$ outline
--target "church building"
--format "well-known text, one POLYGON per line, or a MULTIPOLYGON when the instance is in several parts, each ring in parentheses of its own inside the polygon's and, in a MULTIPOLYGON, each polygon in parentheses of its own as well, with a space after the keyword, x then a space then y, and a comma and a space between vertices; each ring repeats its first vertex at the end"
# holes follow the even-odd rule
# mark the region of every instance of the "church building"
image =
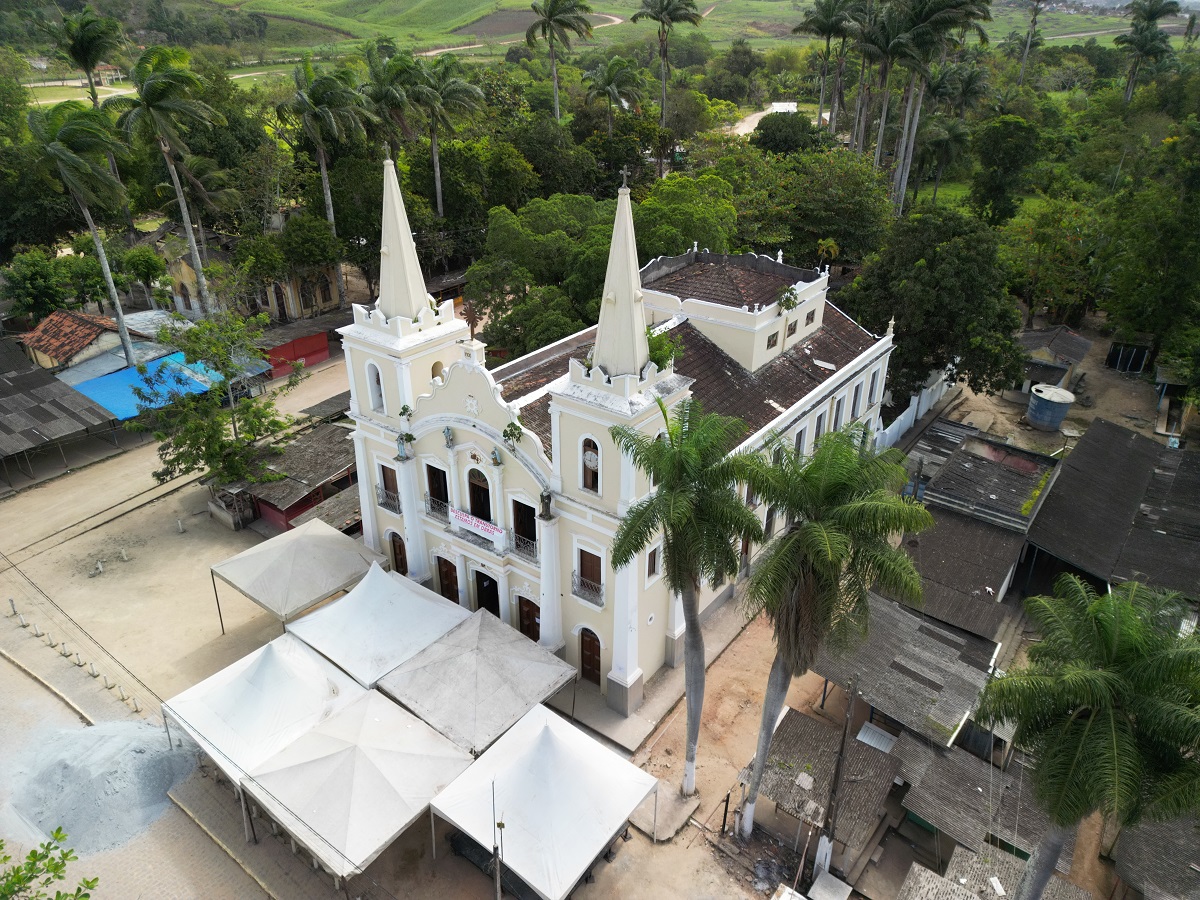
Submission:
MULTIPOLYGON (((872 335, 826 300, 828 275, 753 254, 730 256, 699 251, 654 260, 639 271, 629 190, 620 189, 598 325, 489 371, 484 364, 484 344, 473 338, 450 299, 438 304, 427 294, 394 166, 386 162, 379 298, 373 307, 355 306, 353 324, 341 329, 349 378, 364 541, 393 558, 394 568, 471 610, 484 608, 566 659, 622 714, 630 715, 642 702, 643 686, 663 665, 682 665, 684 624, 681 603, 662 582, 661 548, 650 545, 631 565, 615 571, 610 561, 611 542, 625 511, 654 488, 616 449, 608 430, 622 424, 654 437, 665 428, 658 399, 670 409, 691 395, 708 411, 740 417, 748 424, 743 448, 762 448, 777 433, 807 452, 822 433, 858 419, 877 431, 892 337, 872 335), (678 339, 683 351, 661 370, 650 358, 647 327, 678 339)), ((700 599, 702 618, 733 595, 732 583, 708 586, 700 599)), ((748 495, 770 534, 777 526, 775 512, 748 495)), ((746 564, 759 547, 742 547, 746 564)))

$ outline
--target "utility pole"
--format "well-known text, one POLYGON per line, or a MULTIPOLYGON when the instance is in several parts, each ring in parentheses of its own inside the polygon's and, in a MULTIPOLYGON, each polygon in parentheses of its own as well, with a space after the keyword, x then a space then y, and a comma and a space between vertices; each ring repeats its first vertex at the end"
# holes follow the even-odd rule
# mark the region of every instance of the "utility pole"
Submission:
POLYGON ((830 793, 826 823, 828 830, 828 837, 832 845, 835 840, 835 833, 837 817, 837 797, 843 775, 847 743, 856 697, 856 683, 857 677, 851 677, 847 692, 848 697, 840 746, 830 787, 830 793))

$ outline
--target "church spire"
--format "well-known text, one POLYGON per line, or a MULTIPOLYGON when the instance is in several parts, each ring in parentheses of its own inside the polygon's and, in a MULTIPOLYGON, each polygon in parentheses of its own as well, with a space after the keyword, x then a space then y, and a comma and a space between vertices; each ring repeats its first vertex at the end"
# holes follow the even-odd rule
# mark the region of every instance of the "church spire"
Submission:
POLYGON ((597 336, 592 363, 602 369, 610 378, 623 375, 640 375, 649 360, 649 352, 629 189, 623 186, 618 192, 616 216, 602 297, 597 336))
POLYGON ((384 183, 381 254, 377 308, 389 319, 398 316, 413 318, 428 307, 429 300, 418 258, 393 161, 389 159, 384 162, 384 183))

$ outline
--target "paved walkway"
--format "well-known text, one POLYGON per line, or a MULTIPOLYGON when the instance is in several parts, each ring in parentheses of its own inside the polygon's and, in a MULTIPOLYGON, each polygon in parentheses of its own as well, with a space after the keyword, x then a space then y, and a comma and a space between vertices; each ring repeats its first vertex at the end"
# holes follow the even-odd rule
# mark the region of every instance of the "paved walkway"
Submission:
MULTIPOLYGON (((664 667, 645 685, 643 704, 634 714, 626 718, 610 708, 596 686, 584 681, 577 681, 575 696, 565 690, 551 700, 549 704, 570 717, 574 701, 574 721, 619 748, 627 756, 635 752, 664 719, 677 707, 685 692, 685 668, 681 665, 676 668, 664 667)), ((739 604, 746 581, 739 583, 734 595, 709 616, 702 626, 705 639, 705 662, 707 669, 737 637, 748 623, 739 604)))

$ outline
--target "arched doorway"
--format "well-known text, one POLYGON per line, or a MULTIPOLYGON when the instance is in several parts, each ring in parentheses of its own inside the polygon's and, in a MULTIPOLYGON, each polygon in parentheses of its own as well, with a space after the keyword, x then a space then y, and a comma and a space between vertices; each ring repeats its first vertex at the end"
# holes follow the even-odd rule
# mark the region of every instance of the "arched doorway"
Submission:
POLYGON ((471 516, 489 522, 493 521, 490 494, 490 485, 485 475, 478 469, 471 469, 468 474, 470 508, 471 516))
POLYGON ((282 286, 276 282, 273 287, 276 316, 280 324, 287 324, 289 321, 286 298, 282 286))
POLYGON ((540 640, 540 608, 536 603, 524 597, 518 597, 519 631, 536 643, 540 640))
POLYGON ((393 563, 393 571, 402 575, 407 575, 409 571, 405 545, 402 537, 398 534, 393 532, 390 536, 390 540, 393 563))
POLYGON ((598 636, 591 629, 583 628, 580 632, 580 643, 581 673, 584 679, 599 686, 601 682, 601 648, 598 636))
POLYGON ((441 557, 436 557, 439 593, 448 600, 459 605, 457 569, 454 563, 441 557))

